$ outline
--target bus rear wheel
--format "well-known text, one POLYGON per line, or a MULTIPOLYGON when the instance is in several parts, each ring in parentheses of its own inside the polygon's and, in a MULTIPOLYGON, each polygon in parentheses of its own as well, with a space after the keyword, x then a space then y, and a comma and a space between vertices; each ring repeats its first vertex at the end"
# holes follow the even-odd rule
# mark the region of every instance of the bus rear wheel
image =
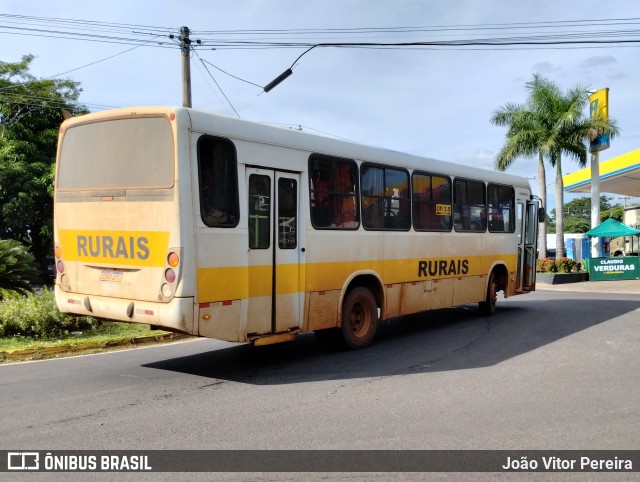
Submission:
POLYGON ((352 349, 358 349, 366 347, 373 341, 377 328, 378 318, 377 303, 372 293, 367 289, 363 287, 358 287, 349 292, 343 304, 341 332, 345 344, 352 349))
POLYGON ((489 278, 485 300, 485 301, 479 303, 479 308, 480 314, 486 316, 490 316, 494 314, 496 310, 497 296, 497 284, 495 276, 495 273, 492 272, 489 278))

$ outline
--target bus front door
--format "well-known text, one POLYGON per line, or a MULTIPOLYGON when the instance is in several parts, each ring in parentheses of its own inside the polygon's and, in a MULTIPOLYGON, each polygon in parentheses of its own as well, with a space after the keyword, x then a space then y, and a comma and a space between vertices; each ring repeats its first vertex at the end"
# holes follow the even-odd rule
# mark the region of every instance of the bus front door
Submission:
POLYGON ((517 218, 516 227, 518 234, 518 252, 517 281, 516 292, 521 294, 535 290, 536 267, 537 251, 538 219, 538 205, 525 198, 518 198, 516 214, 517 218))
POLYGON ((248 287, 247 336, 282 333, 300 328, 302 317, 302 298, 300 278, 300 255, 301 251, 300 232, 299 174, 255 168, 247 168, 246 177, 248 200, 248 287))

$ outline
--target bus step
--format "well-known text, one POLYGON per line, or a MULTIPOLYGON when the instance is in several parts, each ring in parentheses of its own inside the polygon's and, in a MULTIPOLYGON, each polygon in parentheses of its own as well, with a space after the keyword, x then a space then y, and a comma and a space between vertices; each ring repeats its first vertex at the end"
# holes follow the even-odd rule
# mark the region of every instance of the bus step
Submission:
POLYGON ((259 338, 252 340, 253 346, 263 346, 280 343, 292 341, 295 339, 295 333, 288 333, 280 333, 259 338))

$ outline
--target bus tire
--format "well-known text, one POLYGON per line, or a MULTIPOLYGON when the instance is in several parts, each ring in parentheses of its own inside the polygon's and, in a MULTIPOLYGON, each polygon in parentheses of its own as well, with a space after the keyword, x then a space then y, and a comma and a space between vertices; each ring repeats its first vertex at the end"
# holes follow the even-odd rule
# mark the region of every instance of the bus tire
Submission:
POLYGON ((350 349, 358 349, 366 347, 373 341, 377 329, 378 319, 378 313, 376 300, 371 292, 366 288, 362 287, 358 287, 349 292, 343 304, 341 331, 344 342, 350 349))
POLYGON ((497 296, 497 284, 494 272, 492 272, 489 278, 485 300, 479 303, 479 310, 481 315, 486 316, 490 316, 494 314, 496 310, 497 296))

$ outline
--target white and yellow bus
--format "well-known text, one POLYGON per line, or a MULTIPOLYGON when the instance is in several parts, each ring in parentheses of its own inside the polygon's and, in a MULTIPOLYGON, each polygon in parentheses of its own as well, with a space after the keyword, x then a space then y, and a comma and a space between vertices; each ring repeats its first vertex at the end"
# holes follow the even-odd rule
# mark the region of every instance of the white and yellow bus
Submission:
POLYGON ((359 348, 371 344, 379 320, 417 312, 479 302, 481 314, 493 314, 499 290, 505 297, 534 291, 538 208, 526 179, 514 176, 224 117, 186 108, 142 107, 118 109, 68 119, 61 125, 55 178, 55 217, 56 299, 60 311, 103 319, 154 325, 163 329, 222 340, 262 345, 291 340, 299 333, 314 331, 321 341, 359 348))

